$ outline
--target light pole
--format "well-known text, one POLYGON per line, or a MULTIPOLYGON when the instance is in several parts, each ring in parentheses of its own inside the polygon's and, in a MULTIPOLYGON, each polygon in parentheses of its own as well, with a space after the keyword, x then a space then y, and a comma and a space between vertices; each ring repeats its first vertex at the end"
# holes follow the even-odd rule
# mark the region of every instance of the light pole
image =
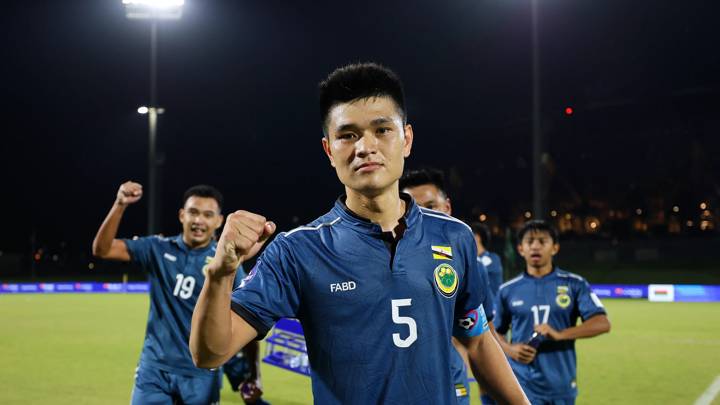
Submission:
POLYGON ((164 109, 158 107, 157 102, 157 24, 159 20, 176 20, 181 18, 184 0, 122 0, 126 13, 126 18, 134 20, 150 20, 150 93, 149 106, 138 107, 138 113, 148 115, 148 133, 149 137, 148 160, 148 186, 147 190, 148 212, 148 234, 152 235, 157 232, 158 205, 157 200, 159 185, 157 179, 157 159, 156 154, 157 132, 157 115, 163 113, 164 109))
POLYGON ((532 166, 533 170, 533 214, 536 219, 543 219, 545 216, 544 185, 543 156, 543 140, 541 122, 541 99, 540 76, 540 59, 538 25, 538 2, 541 0, 530 0, 531 4, 532 54, 532 128, 533 162, 532 166))

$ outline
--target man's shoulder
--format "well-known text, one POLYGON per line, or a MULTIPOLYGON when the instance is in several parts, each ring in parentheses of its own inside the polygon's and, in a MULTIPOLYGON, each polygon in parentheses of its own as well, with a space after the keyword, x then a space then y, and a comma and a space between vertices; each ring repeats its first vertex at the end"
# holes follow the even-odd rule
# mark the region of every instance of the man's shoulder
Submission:
POLYGON ((292 244, 302 243, 302 241, 308 238, 315 238, 320 237, 322 233, 330 230, 335 225, 341 221, 341 217, 328 213, 305 225, 297 227, 288 231, 279 234, 277 238, 292 244))
POLYGON ((472 230, 466 223, 456 218, 442 212, 426 208, 418 207, 423 218, 423 224, 429 228, 439 228, 453 235, 472 235, 472 230))
POLYGON ((521 274, 504 283, 499 286, 499 292, 506 294, 508 294, 513 291, 520 287, 523 283, 522 282, 525 278, 523 274, 521 274))
POLYGON ((557 277, 560 279, 564 279, 570 281, 568 282, 577 283, 583 283, 583 284, 587 283, 587 280, 581 276, 577 274, 564 270, 558 268, 556 271, 557 277))

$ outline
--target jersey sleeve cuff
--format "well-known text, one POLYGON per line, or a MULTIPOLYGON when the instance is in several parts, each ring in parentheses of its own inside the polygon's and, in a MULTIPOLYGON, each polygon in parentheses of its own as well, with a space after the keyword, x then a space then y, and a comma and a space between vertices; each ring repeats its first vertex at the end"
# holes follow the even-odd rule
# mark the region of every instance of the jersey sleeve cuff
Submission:
POLYGON ((252 326, 257 331, 257 335, 256 340, 262 340, 267 335, 271 328, 266 326, 258 317, 243 306, 235 301, 231 301, 231 308, 236 314, 242 318, 252 326))

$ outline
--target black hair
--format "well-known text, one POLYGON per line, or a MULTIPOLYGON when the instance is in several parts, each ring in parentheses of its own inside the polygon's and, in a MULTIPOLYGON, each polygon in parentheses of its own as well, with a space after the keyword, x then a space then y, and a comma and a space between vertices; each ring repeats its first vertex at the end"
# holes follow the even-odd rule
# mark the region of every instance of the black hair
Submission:
POLYGON ((447 195, 445 185, 445 178, 444 174, 441 170, 429 168, 409 170, 404 173, 399 182, 399 187, 401 191, 407 188, 411 188, 429 184, 435 185, 445 198, 447 195))
POLYGON ((550 236, 554 244, 557 244, 559 241, 559 235, 557 229, 545 220, 530 220, 523 224, 523 226, 519 229, 517 233, 517 237, 518 243, 522 243, 522 240, 525 234, 529 232, 547 232, 550 236))
POLYGON ((193 186, 186 190, 183 196, 182 204, 183 208, 188 199, 193 196, 208 198, 212 198, 216 200, 220 211, 222 211, 223 197, 219 190, 214 187, 209 185, 202 184, 193 186))
POLYGON ((491 234, 490 230, 487 225, 479 222, 471 222, 470 225, 472 232, 480 237, 481 244, 487 249, 491 240, 491 234))
POLYGON ((331 109, 338 104, 365 98, 385 96, 389 97, 394 101, 405 124, 407 119, 406 115, 404 93, 402 83, 397 75, 390 69, 372 62, 350 64, 336 69, 324 80, 319 85, 319 90, 321 121, 324 133, 328 136, 327 125, 327 118, 331 109))

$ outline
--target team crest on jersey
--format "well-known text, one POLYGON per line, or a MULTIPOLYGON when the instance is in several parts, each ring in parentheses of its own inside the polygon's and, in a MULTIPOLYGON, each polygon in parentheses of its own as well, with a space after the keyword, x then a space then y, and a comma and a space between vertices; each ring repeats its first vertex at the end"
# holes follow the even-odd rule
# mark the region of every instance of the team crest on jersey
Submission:
POLYGON ((441 246, 433 245, 431 247, 433 254, 433 259, 438 260, 452 260, 452 247, 448 246, 441 246))
POLYGON ((557 294, 568 294, 569 290, 569 286, 557 286, 557 294))
POLYGON ((571 303, 571 299, 569 295, 565 293, 561 293, 563 294, 558 294, 556 298, 556 302, 558 306, 564 309, 568 307, 571 303))
POLYGON ((453 267, 446 263, 442 263, 435 268, 434 273, 434 279, 436 287, 441 293, 443 295, 448 298, 453 297, 457 290, 459 282, 459 278, 453 267))

